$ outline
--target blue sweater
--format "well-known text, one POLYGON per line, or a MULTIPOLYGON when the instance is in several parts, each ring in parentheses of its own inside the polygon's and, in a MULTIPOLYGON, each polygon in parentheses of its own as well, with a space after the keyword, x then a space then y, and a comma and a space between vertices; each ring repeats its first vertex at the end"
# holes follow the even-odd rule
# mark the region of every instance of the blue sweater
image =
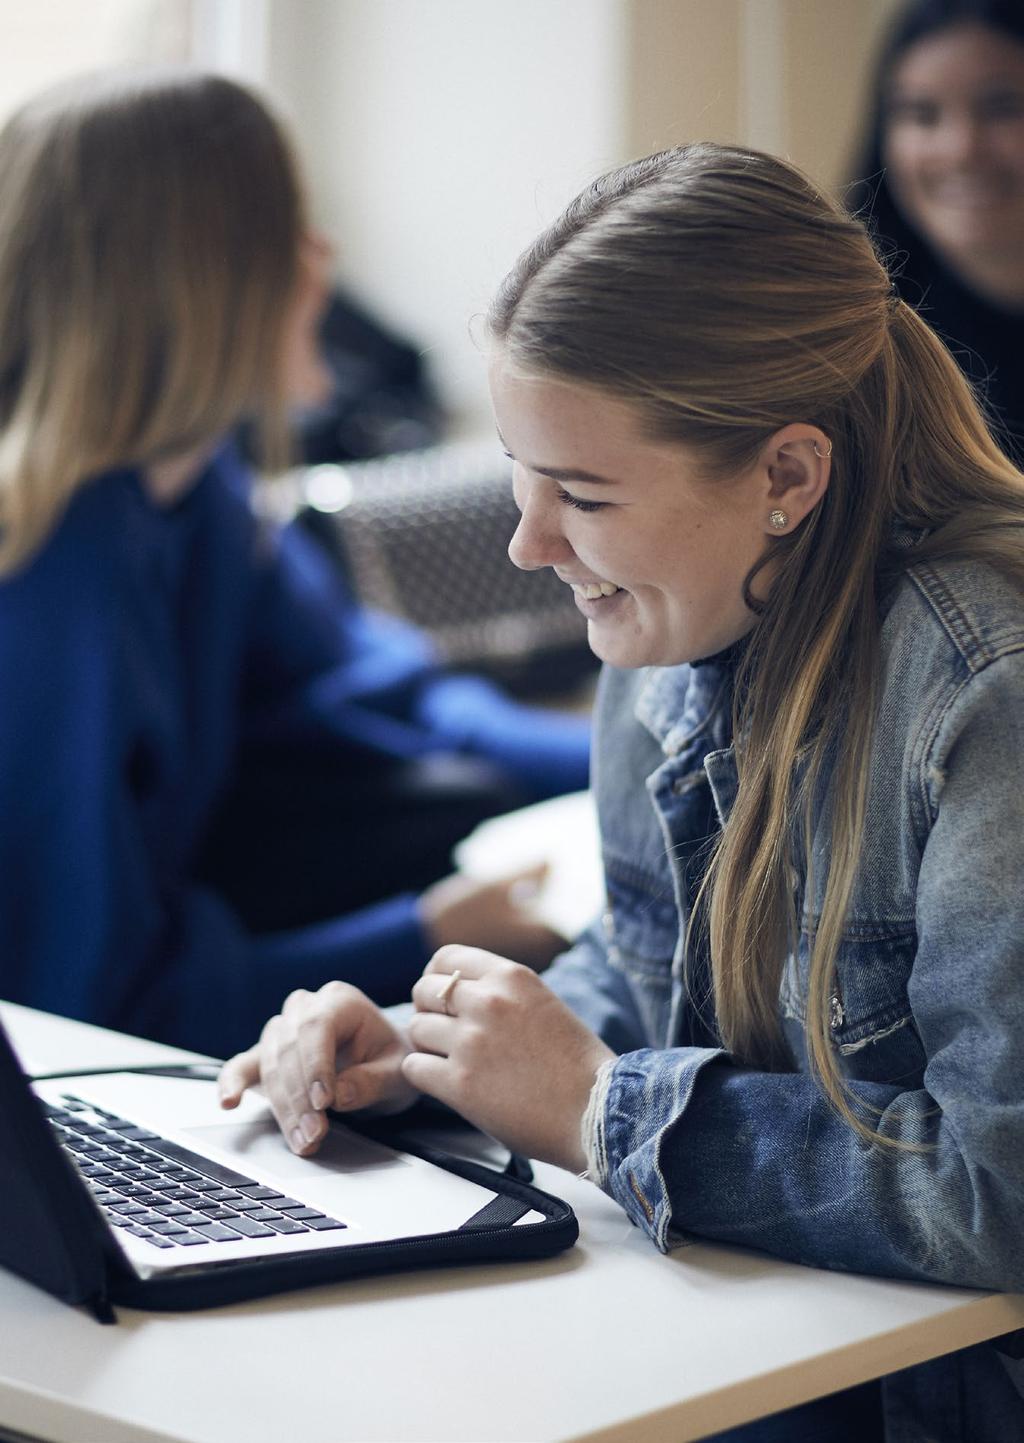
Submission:
POLYGON ((182 502, 170 509, 153 505, 133 471, 111 473, 80 490, 48 543, 26 568, 0 586, 0 995, 9 1000, 214 1053, 248 1045, 289 991, 343 976, 387 1002, 404 996, 428 955, 411 894, 304 929, 253 937, 219 895, 194 881, 195 856, 242 743, 256 738, 283 747, 333 749, 347 767, 451 749, 499 760, 535 796, 586 785, 587 739, 583 724, 521 708, 481 679, 444 675, 416 630, 357 608, 328 558, 297 528, 271 533, 251 513, 248 476, 231 452, 221 452, 182 502))

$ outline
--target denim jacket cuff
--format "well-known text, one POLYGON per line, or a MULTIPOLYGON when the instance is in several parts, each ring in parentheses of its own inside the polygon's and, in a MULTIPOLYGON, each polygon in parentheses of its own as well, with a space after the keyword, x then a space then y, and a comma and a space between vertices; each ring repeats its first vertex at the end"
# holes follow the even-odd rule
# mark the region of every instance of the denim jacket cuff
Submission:
POLYGON ((686 1240, 672 1229, 671 1203, 660 1160, 661 1145, 668 1131, 686 1109, 698 1074, 707 1063, 726 1056, 722 1049, 686 1047, 664 1051, 639 1049, 604 1065, 595 1082, 586 1116, 596 1118, 584 1143, 588 1160, 588 1174, 623 1207, 632 1222, 648 1235, 662 1252, 686 1240))

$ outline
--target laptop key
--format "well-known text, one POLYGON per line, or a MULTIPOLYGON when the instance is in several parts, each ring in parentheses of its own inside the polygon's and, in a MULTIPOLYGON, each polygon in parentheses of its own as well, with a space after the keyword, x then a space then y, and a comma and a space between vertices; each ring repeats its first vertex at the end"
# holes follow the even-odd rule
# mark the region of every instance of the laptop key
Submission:
POLYGON ((246 1216, 242 1216, 232 1220, 230 1226, 238 1233, 247 1237, 266 1237, 275 1235, 272 1229, 246 1216))
POLYGON ((306 1218, 305 1223, 308 1228, 318 1231, 347 1228, 347 1224, 339 1220, 326 1216, 306 1218))
POLYGON ((210 1222, 195 1226, 195 1231, 210 1241, 238 1241, 238 1233, 218 1222, 210 1222))
POLYGON ((267 1226, 271 1227, 275 1232, 283 1234, 303 1233, 309 1230, 305 1224, 289 1216, 281 1215, 267 1220, 267 1226))
POLYGON ((250 1182, 244 1186, 239 1185, 237 1190, 247 1196, 254 1199, 267 1202, 280 1201, 286 1201, 285 1195, 281 1194, 274 1189, 263 1185, 250 1182))
POLYGON ((157 1135, 142 1127, 127 1122, 113 1121, 110 1125, 110 1130, 130 1141, 158 1141, 157 1135))
POLYGON ((200 1195, 190 1188, 175 1184, 169 1185, 156 1185, 155 1190, 162 1198, 171 1201, 194 1203, 199 1200, 200 1195))

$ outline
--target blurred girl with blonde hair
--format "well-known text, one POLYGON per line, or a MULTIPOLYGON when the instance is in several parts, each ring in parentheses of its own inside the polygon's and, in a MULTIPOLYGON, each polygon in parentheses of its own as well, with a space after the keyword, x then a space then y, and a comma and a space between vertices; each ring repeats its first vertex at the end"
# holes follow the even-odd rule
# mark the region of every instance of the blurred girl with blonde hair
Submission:
POLYGON ((516 704, 482 680, 447 675, 415 631, 361 611, 328 558, 295 525, 275 533, 253 512, 250 478, 228 438, 244 420, 258 429, 268 470, 286 462, 289 411, 320 399, 327 379, 316 341, 330 256, 311 230, 296 166, 280 126, 253 93, 217 75, 161 70, 91 75, 33 99, 0 131, 0 922, 5 940, 0 996, 223 1056, 241 1043, 290 990, 345 975, 384 1003, 402 998, 438 943, 459 938, 508 948, 540 966, 560 941, 521 904, 510 881, 483 888, 443 877, 453 836, 437 839, 431 809, 463 794, 432 773, 465 775, 465 807, 445 816, 466 831, 476 819, 476 773, 501 779, 481 795, 531 798, 586 784, 586 720, 565 721, 516 704))

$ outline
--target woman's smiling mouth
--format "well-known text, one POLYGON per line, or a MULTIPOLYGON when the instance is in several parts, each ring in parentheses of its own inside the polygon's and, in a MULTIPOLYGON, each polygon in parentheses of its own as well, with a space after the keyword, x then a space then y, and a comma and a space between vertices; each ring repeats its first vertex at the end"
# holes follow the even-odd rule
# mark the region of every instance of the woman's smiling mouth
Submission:
POLYGON ((598 582, 573 582, 569 583, 576 596, 586 600, 596 600, 602 597, 608 597, 621 590, 616 584, 606 581, 598 582))

